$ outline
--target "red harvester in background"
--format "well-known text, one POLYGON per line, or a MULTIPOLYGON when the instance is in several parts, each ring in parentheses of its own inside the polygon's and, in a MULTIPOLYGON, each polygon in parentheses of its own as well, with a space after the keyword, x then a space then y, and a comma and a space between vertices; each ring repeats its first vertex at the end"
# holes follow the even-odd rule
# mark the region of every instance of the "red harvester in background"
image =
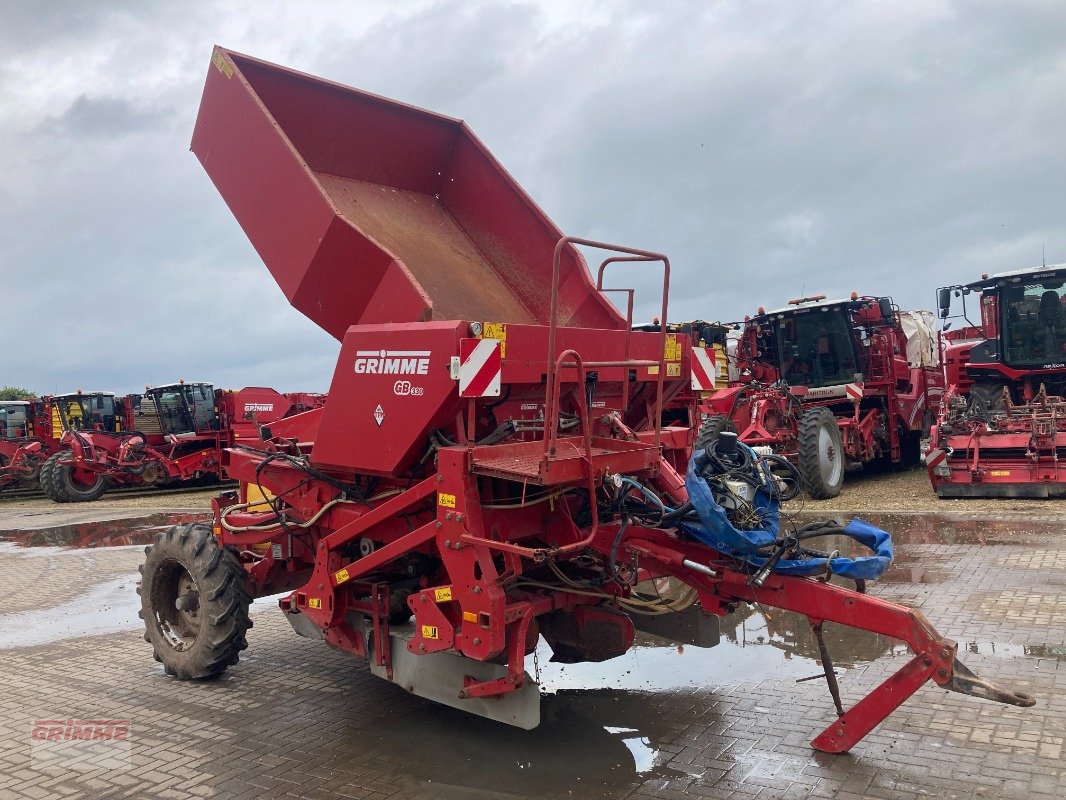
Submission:
POLYGON ((1066 269, 1066 265, 1051 265, 986 276, 973 283, 938 289, 938 303, 941 319, 949 319, 952 294, 961 298, 963 327, 949 331, 951 322, 945 322, 942 344, 948 387, 926 458, 930 478, 938 497, 1066 497, 1066 269), (965 299, 973 293, 979 296, 980 323, 969 321, 965 299))
POLYGON ((46 399, 0 401, 0 490, 25 485, 35 481, 41 464, 58 442, 49 436, 50 427, 45 409, 46 399))
POLYGON ((246 644, 250 598, 285 592, 280 608, 296 631, 368 660, 374 674, 439 702, 529 729, 539 722, 539 693, 523 664, 541 635, 565 662, 605 660, 629 650, 637 627, 670 635, 705 647, 718 642, 717 618, 743 601, 787 608, 812 618, 875 631, 907 641, 916 656, 815 740, 818 749, 844 752, 928 680, 950 689, 1019 705, 1034 702, 974 677, 956 659, 956 643, 937 634, 919 612, 815 579, 768 574, 758 590, 736 561, 686 535, 674 522, 689 498, 674 464, 688 460, 693 427, 660 424, 662 410, 691 385, 690 339, 665 331, 670 262, 660 254, 564 237, 462 122, 215 48, 191 147, 292 304, 343 343, 325 407, 272 424, 267 451, 231 447, 226 471, 241 487, 216 499, 214 527, 187 524, 161 533, 147 551, 140 588, 147 638, 168 673, 182 679, 212 678, 237 661, 246 644), (596 288, 576 246, 607 250, 607 263, 661 264, 664 274, 663 331, 635 332, 596 288))
POLYGON ((745 319, 735 355, 740 380, 703 401, 705 420, 699 443, 710 442, 722 430, 734 430, 751 446, 765 445, 796 461, 809 494, 816 499, 832 498, 839 493, 845 470, 878 460, 907 467, 920 463, 920 441, 937 414, 944 384, 930 324, 923 319, 924 312, 900 312, 887 297, 852 295, 851 299, 826 301, 824 295, 791 300, 787 307, 745 319))
POLYGON ((0 404, 0 489, 31 485, 37 485, 41 471, 48 459, 66 448, 61 439, 67 427, 97 426, 120 431, 123 416, 104 409, 113 409, 115 402, 114 396, 108 393, 96 392, 85 393, 80 390, 66 395, 50 395, 26 401, 6 401, 0 404))
MULTIPOLYGON (((138 485, 151 486, 192 479, 206 475, 222 476, 222 451, 236 445, 255 445, 260 442, 260 426, 322 405, 324 396, 304 393, 284 395, 265 387, 249 387, 235 392, 215 389, 209 383, 179 383, 147 388, 145 394, 117 398, 106 394, 75 418, 61 406, 59 416, 63 427, 62 444, 64 448, 49 458, 41 468, 40 485, 45 494, 56 502, 77 502, 98 499, 109 487, 138 485)), ((66 409, 79 410, 79 405, 72 402, 66 409)))

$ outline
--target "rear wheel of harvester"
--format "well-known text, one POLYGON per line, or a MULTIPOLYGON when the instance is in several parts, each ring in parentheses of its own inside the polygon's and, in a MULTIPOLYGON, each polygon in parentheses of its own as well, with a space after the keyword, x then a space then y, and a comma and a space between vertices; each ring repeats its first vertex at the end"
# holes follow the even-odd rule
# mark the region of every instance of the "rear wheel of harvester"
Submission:
POLYGON ((53 466, 50 482, 56 495, 63 498, 58 502, 86 502, 98 499, 109 487, 109 483, 106 477, 102 474, 86 470, 81 470, 69 464, 57 462, 53 466))
POLYGON ((844 473, 844 456, 840 431, 834 415, 827 408, 814 408, 803 414, 800 421, 798 443, 798 466, 808 493, 814 500, 828 499, 838 495, 842 486, 844 473))
POLYGON ((178 525, 157 535, 153 544, 145 548, 146 558, 140 569, 142 577, 138 592, 141 596, 141 615, 146 627, 145 640, 152 644, 155 659, 163 664, 165 671, 181 680, 210 679, 221 675, 227 667, 238 662, 240 651, 247 647, 246 632, 252 625, 249 615, 251 597, 245 586, 246 573, 235 553, 219 545, 208 524, 178 525))
POLYGON ((60 451, 50 456, 41 467, 39 474, 39 484, 42 491, 47 497, 55 502, 67 502, 68 498, 62 490, 62 486, 56 484, 55 475, 59 459, 70 454, 66 451, 60 451))
POLYGON ((735 433, 736 430, 732 420, 727 417, 719 415, 708 417, 708 418, 702 422, 698 431, 695 443, 695 449, 700 450, 705 449, 717 440, 720 434, 724 431, 735 433))

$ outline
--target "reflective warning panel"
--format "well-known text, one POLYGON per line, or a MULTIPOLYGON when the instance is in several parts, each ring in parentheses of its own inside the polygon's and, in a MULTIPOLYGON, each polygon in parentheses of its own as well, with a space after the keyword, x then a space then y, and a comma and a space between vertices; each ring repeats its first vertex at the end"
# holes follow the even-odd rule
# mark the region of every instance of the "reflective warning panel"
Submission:
POLYGON ((465 338, 460 340, 460 361, 458 371, 459 392, 461 397, 498 397, 501 393, 502 365, 501 340, 485 338, 481 339, 465 338))

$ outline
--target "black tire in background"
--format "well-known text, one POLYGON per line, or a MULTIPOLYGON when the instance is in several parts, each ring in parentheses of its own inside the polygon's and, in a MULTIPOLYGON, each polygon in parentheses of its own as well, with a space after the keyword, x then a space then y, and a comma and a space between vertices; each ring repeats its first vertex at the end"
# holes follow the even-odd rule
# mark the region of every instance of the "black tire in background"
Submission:
POLYGON ((56 492, 64 497, 63 502, 86 502, 96 500, 106 492, 110 484, 105 476, 94 472, 94 482, 90 484, 80 484, 74 478, 73 468, 68 465, 57 463, 53 469, 51 483, 56 492))
POLYGON ((797 466, 803 478, 804 486, 811 497, 816 500, 828 499, 838 496, 843 482, 845 462, 840 431, 834 415, 825 407, 810 409, 801 416, 799 429, 797 466))
POLYGON ((64 449, 51 455, 44 463, 41 467, 39 475, 39 484, 42 491, 47 497, 55 502, 67 502, 67 499, 60 486, 55 483, 55 473, 58 466, 59 459, 68 454, 64 449))
POLYGON ((730 418, 720 415, 717 415, 709 417, 700 424, 694 446, 697 450, 705 449, 713 443, 723 431, 736 432, 735 426, 730 418))

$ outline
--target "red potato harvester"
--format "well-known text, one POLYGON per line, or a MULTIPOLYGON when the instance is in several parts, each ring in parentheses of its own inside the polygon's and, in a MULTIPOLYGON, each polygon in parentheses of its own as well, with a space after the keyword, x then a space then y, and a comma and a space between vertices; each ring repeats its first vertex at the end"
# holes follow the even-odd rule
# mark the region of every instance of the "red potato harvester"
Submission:
POLYGON ((925 461, 934 490, 940 498, 989 497, 1043 498, 1066 496, 1066 265, 1057 264, 997 274, 966 285, 939 288, 938 304, 944 332, 941 339, 948 387, 925 461), (965 300, 973 294, 979 298, 979 320, 969 320, 965 300), (953 296, 961 299, 961 317, 949 320, 953 296), (953 322, 963 323, 951 330, 953 322))
POLYGON ((42 464, 60 448, 62 429, 53 427, 53 403, 63 399, 46 396, 39 399, 0 401, 0 490, 20 488, 37 482, 42 464))
POLYGON ((283 394, 266 387, 249 387, 236 391, 216 390, 210 383, 181 381, 146 389, 145 394, 115 398, 112 394, 75 395, 53 403, 61 432, 60 447, 40 468, 40 487, 55 502, 80 502, 96 500, 114 486, 153 486, 194 479, 208 474, 222 477, 223 451, 234 444, 260 442, 260 426, 323 404, 324 396, 305 393, 283 394))
POLYGON ((838 496, 847 470, 877 461, 905 468, 920 464, 921 439, 936 418, 945 384, 931 323, 923 319, 928 312, 901 312, 888 297, 853 295, 848 299, 827 301, 824 295, 796 299, 780 310, 759 313, 744 321, 735 354, 740 379, 702 401, 706 418, 697 443, 711 442, 721 430, 734 430, 751 446, 771 446, 774 451, 795 459, 806 489, 815 500, 838 496))
POLYGON ((919 612, 811 577, 792 577, 714 549, 674 520, 691 519, 687 484, 673 464, 689 464, 693 425, 660 425, 661 410, 690 385, 691 344, 665 331, 670 264, 662 254, 564 237, 463 123, 219 48, 214 51, 191 147, 292 304, 342 343, 326 406, 270 425, 269 452, 238 446, 227 450, 227 472, 241 487, 216 499, 212 526, 179 526, 159 535, 147 552, 140 589, 147 638, 168 673, 180 679, 211 678, 235 663, 245 646, 250 598, 286 592, 280 606, 296 631, 368 660, 374 674, 441 703, 529 729, 540 722, 539 690, 523 665, 541 635, 561 661, 598 661, 621 655, 632 646, 635 628, 662 632, 665 617, 675 639, 705 645, 717 643, 718 617, 741 603, 757 602, 805 614, 816 627, 834 622, 900 638, 915 652, 910 662, 813 740, 818 750, 845 752, 928 680, 946 688, 1020 706, 1034 701, 977 678, 956 660, 956 643, 939 635, 919 612), (577 245, 664 272, 663 331, 637 333, 595 287, 577 245))

